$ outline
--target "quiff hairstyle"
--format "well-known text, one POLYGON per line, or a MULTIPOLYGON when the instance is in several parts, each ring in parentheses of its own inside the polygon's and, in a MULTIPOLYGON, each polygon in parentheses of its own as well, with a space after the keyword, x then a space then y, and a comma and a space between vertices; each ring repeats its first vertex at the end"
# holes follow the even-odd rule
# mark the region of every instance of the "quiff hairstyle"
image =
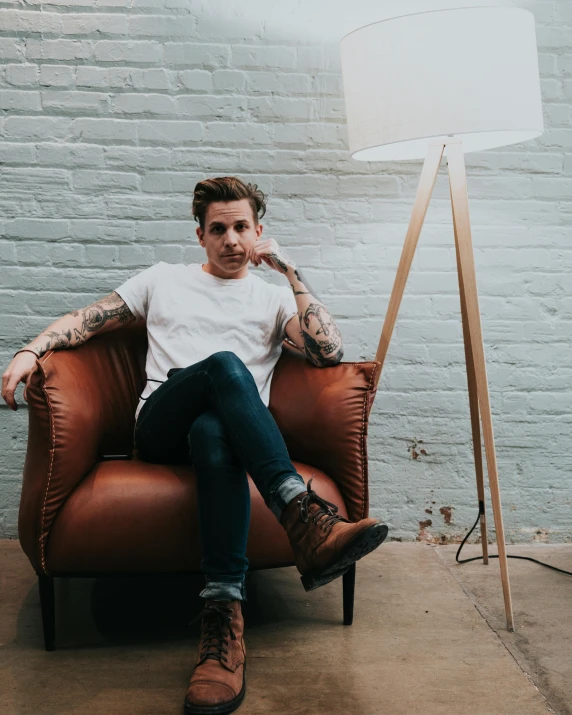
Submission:
POLYGON ((196 184, 192 205, 193 218, 199 223, 201 230, 205 229, 205 220, 208 206, 214 202, 248 199, 251 206, 255 225, 259 223, 259 218, 263 217, 266 211, 267 196, 255 184, 245 183, 237 177, 228 176, 207 179, 196 184))

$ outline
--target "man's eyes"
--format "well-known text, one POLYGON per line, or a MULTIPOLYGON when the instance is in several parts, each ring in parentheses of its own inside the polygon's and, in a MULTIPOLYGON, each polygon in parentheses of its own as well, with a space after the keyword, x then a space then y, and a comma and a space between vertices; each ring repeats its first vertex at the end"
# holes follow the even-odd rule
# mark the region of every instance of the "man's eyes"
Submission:
MULTIPOLYGON (((246 225, 242 224, 238 224, 240 225, 237 225, 237 228, 241 229, 246 228, 246 225)), ((224 228, 222 227, 216 227, 213 229, 216 233, 216 231, 220 231, 218 230, 224 228)))

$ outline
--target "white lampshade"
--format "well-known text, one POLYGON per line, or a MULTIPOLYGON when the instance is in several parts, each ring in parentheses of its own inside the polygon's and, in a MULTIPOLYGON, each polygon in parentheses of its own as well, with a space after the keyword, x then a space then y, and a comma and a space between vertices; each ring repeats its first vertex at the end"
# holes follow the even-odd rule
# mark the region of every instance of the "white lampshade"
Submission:
POLYGON ((341 41, 341 62, 350 151, 352 158, 368 161, 425 159, 429 143, 460 138, 464 153, 521 142, 542 135, 543 122, 534 16, 529 10, 512 7, 471 7, 424 12, 397 17, 367 25, 348 34, 341 41))

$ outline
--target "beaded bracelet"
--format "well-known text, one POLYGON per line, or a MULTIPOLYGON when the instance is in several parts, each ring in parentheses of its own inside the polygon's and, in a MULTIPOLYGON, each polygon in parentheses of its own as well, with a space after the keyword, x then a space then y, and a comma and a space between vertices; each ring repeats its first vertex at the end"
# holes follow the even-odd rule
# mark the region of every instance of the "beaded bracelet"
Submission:
POLYGON ((30 349, 20 349, 22 350, 18 350, 15 354, 14 352, 14 358, 18 353, 26 351, 33 353, 36 357, 37 358, 39 357, 36 352, 30 349))

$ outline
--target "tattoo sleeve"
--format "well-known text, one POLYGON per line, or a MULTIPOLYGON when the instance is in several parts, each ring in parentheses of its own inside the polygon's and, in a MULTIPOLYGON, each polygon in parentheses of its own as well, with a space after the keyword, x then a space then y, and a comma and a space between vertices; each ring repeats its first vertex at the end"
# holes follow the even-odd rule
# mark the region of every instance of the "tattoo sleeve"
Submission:
POLYGON ((303 312, 299 314, 301 329, 303 336, 306 356, 310 361, 319 366, 335 365, 340 362, 343 356, 342 336, 332 317, 323 303, 311 302, 303 312))
MULTIPOLYGON (((306 290, 302 292, 308 292, 315 298, 320 299, 317 293, 310 285, 306 277, 302 273, 301 269, 298 266, 294 271, 294 273, 299 282, 303 283, 306 290)), ((295 296, 297 291, 293 288, 295 296)))
POLYGON ((296 268, 289 271, 288 276, 297 303, 300 328, 300 334, 303 340, 305 354, 308 360, 318 367, 324 367, 338 364, 343 356, 343 346, 341 334, 333 318, 325 306, 307 286, 303 281, 300 269, 296 268))
POLYGON ((75 347, 85 342, 95 333, 102 330, 105 325, 109 329, 137 320, 121 297, 114 291, 109 295, 80 310, 74 310, 53 323, 26 347, 36 352, 39 357, 49 350, 55 350, 75 347))

